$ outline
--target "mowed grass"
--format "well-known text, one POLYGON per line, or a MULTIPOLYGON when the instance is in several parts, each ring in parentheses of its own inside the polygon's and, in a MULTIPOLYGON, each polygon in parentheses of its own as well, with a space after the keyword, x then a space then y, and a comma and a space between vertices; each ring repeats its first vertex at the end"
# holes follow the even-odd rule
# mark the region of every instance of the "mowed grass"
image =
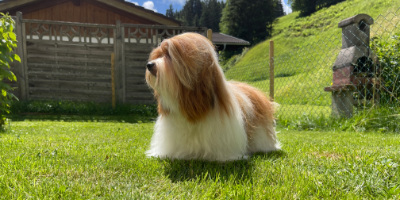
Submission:
POLYGON ((400 134, 387 134, 372 133, 340 132, 312 132, 280 130, 278 136, 283 146, 283 150, 278 152, 254 155, 249 160, 223 163, 196 161, 175 161, 146 158, 145 153, 152 134, 153 122, 137 123, 98 121, 94 120, 77 122, 29 120, 12 122, 5 133, 0 133, 0 199, 174 199, 320 199, 355 199, 368 198, 375 199, 400 199, 400 134))

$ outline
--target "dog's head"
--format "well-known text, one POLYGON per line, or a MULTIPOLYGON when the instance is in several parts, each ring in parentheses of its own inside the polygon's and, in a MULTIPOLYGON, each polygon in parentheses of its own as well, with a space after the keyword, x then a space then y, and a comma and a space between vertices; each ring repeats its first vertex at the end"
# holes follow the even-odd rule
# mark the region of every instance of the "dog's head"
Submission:
POLYGON ((210 41, 202 35, 195 33, 185 33, 163 41, 159 46, 151 52, 147 65, 146 76, 146 83, 153 89, 159 105, 159 114, 166 115, 175 112, 179 112, 190 121, 194 122, 201 119, 213 108, 223 109, 228 113, 230 103, 226 86, 226 82, 221 68, 220 68, 214 47, 210 41))

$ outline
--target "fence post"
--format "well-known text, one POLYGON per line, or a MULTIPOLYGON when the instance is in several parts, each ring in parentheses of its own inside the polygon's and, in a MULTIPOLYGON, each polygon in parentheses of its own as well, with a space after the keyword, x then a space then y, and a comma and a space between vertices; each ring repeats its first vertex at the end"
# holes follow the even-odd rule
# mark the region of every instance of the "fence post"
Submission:
POLYGON ((112 108, 115 109, 116 105, 115 87, 115 54, 113 53, 111 53, 111 82, 112 98, 112 108))
POLYGON ((28 83, 26 56, 26 43, 25 45, 26 36, 24 24, 22 21, 22 13, 17 11, 16 16, 16 33, 18 45, 17 46, 17 53, 19 56, 21 60, 21 62, 16 65, 18 67, 17 80, 19 95, 20 100, 27 100, 28 98, 28 94, 27 81, 28 83))
POLYGON ((124 39, 123 40, 124 31, 120 21, 118 20, 117 19, 114 34, 114 50, 115 56, 114 54, 115 64, 114 72, 115 74, 115 85, 116 101, 120 102, 121 103, 125 103, 126 99, 125 90, 126 85, 125 78, 125 68, 123 51, 123 47, 124 39))
POLYGON ((207 37, 212 43, 212 29, 208 29, 207 32, 207 37))
POLYGON ((273 102, 274 98, 274 41, 271 40, 270 42, 269 57, 270 76, 270 98, 273 102))

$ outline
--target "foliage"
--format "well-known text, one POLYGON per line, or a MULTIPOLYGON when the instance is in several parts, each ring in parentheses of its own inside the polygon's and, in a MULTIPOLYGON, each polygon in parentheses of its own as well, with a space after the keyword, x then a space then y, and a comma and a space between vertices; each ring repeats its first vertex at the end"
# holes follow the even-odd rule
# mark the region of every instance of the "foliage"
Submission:
POLYGON ((198 0, 187 0, 182 10, 174 12, 171 4, 170 7, 166 12, 167 16, 182 21, 184 26, 191 26, 206 27, 211 29, 215 32, 219 32, 219 24, 222 14, 222 10, 226 4, 222 1, 216 0, 206 0, 202 1, 198 0))
POLYGON ((200 20, 202 12, 202 4, 200 0, 187 0, 183 8, 183 15, 185 24, 189 26, 200 26, 200 20))
POLYGON ((245 47, 246 48, 243 48, 240 54, 232 55, 228 54, 231 53, 228 51, 220 52, 220 56, 219 54, 220 60, 222 59, 221 64, 222 67, 224 72, 228 71, 231 67, 232 67, 248 52, 249 48, 245 47), (229 55, 226 55, 227 54, 229 55))
POLYGON ((166 10, 166 14, 165 14, 167 17, 174 18, 174 12, 172 4, 170 4, 169 9, 166 10))
POLYGON ((5 124, 6 120, 6 116, 5 115, 10 113, 9 107, 11 103, 16 97, 10 92, 12 89, 10 85, 4 81, 16 81, 16 77, 10 70, 10 63, 15 60, 20 62, 19 56, 13 53, 13 49, 17 46, 16 36, 14 32, 14 22, 12 18, 7 14, 0 13, 2 17, 0 19, 0 88, 1 92, 0 97, 0 129, 2 129, 5 124))
POLYGON ((202 14, 200 18, 200 26, 206 27, 212 29, 214 33, 215 32, 219 32, 220 31, 219 26, 220 20, 222 16, 222 11, 225 5, 223 1, 220 2, 216 0, 204 0, 206 1, 202 1, 203 5, 202 14))
POLYGON ((282 5, 280 0, 261 0, 257 1, 237 0, 228 0, 226 5, 223 11, 221 20, 220 25, 221 32, 246 40, 254 44, 259 42, 263 40, 271 35, 273 21, 278 17, 284 15, 282 5), (280 9, 281 13, 276 12, 280 9))
POLYGON ((299 11, 301 12, 301 16, 305 16, 315 12, 316 10, 316 4, 317 0, 292 0, 291 2, 291 6, 293 11, 299 11))
POLYGON ((306 113, 300 114, 292 114, 291 116, 287 116, 279 117, 279 125, 291 130, 322 131, 320 130, 329 131, 346 131, 365 132, 369 132, 373 131, 375 132, 386 133, 390 132, 399 133, 400 131, 400 123, 398 123, 400 120, 400 108, 396 107, 373 107, 368 109, 362 110, 357 110, 352 118, 333 118, 328 115, 314 115, 306 113))
POLYGON ((188 160, 163 160, 144 157, 153 131, 154 123, 89 122, 41 121, 12 121, 12 128, 0 135, 0 199, 400 199, 400 194, 399 145, 400 139, 398 134, 343 132, 294 131, 280 130, 278 137, 283 146, 283 151, 253 155, 247 160, 223 163, 188 160))
POLYGON ((380 68, 381 88, 380 95, 380 100, 381 104, 391 104, 400 105, 400 31, 387 39, 383 38, 373 38, 371 46, 378 59, 379 64, 380 68))
POLYGON ((290 3, 293 10, 296 11, 300 11, 300 16, 307 16, 315 12, 320 9, 325 8, 323 7, 328 7, 335 4, 346 0, 289 0, 289 4, 290 3))
POLYGON ((144 117, 153 117, 153 118, 157 116, 157 110, 156 105, 142 105, 120 104, 116 105, 115 109, 112 108, 111 104, 102 103, 86 102, 59 101, 19 101, 12 103, 11 108, 12 113, 17 115, 32 114, 37 114, 41 115, 45 114, 58 115, 138 115, 144 117))

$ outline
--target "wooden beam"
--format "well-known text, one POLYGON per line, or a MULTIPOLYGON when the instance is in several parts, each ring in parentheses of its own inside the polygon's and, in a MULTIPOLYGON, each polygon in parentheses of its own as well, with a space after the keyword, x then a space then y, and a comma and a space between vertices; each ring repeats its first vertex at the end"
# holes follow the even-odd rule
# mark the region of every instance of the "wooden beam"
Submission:
POLYGON ((212 39, 213 39, 212 36, 212 29, 208 29, 207 32, 207 38, 212 42, 213 42, 212 39))

